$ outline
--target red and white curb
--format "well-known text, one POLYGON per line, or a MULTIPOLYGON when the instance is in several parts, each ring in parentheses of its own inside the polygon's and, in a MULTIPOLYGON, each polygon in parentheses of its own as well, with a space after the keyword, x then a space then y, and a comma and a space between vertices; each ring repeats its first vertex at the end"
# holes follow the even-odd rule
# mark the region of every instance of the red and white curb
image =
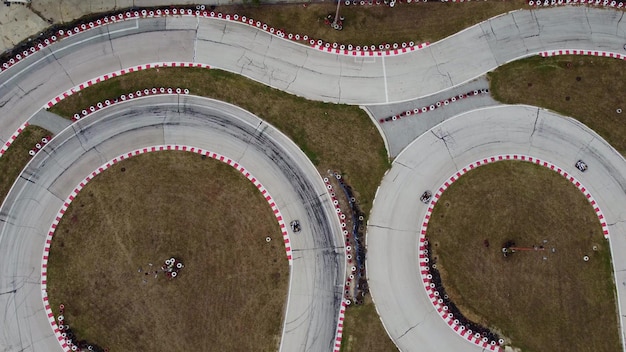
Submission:
POLYGON ((325 42, 321 40, 315 40, 306 35, 287 33, 283 30, 271 26, 263 22, 235 14, 226 14, 197 8, 196 10, 186 9, 166 8, 168 9, 126 11, 128 12, 103 17, 96 20, 76 25, 73 29, 59 30, 57 34, 42 40, 37 44, 11 58, 0 66, 0 74, 27 57, 63 38, 72 36, 85 31, 113 23, 135 19, 174 16, 193 16, 203 18, 211 18, 240 23, 262 30, 274 36, 296 42, 300 42, 315 48, 340 55, 361 56, 393 56, 402 54, 426 47, 430 43, 423 43, 416 45, 412 42, 406 43, 383 44, 376 46, 356 46, 325 42))
MULTIPOLYGON (((342 337, 343 333, 343 326, 346 307, 351 304, 350 300, 345 297, 350 288, 351 283, 355 275, 351 274, 345 280, 344 292, 342 295, 342 301, 337 323, 335 338, 335 342, 333 350, 335 352, 339 352, 341 348, 342 337)), ((326 176, 323 180, 330 196, 342 229, 342 234, 344 235, 346 243, 345 252, 346 260, 346 264, 351 264, 352 261, 350 257, 349 234, 346 229, 345 214, 342 213, 340 206, 332 185, 326 176)), ((352 272, 356 271, 356 267, 352 266, 351 267, 352 272)), ((339 178, 342 176, 338 174, 335 177, 339 178)))
POLYGON ((108 99, 103 102, 99 102, 83 110, 79 113, 74 114, 71 121, 76 121, 104 108, 114 105, 120 102, 139 98, 143 96, 164 95, 189 95, 189 89, 175 88, 169 88, 161 87, 159 88, 155 88, 139 90, 133 93, 126 94, 114 99, 108 99))
POLYGON ((23 131, 30 124, 27 122, 22 125, 13 133, 8 141, 4 143, 0 149, 0 157, 5 153, 10 146, 15 140, 23 131))
POLYGON ((321 40, 316 41, 311 38, 309 42, 312 47, 325 52, 341 55, 344 55, 360 57, 385 56, 395 56, 411 52, 425 47, 431 44, 428 42, 415 44, 414 42, 404 43, 385 44, 366 46, 356 46, 324 42, 321 40))
POLYGON ((548 57, 564 55, 580 55, 591 56, 608 57, 617 59, 626 60, 626 56, 618 53, 604 51, 580 50, 575 50, 557 50, 545 51, 538 53, 542 57, 548 57))
POLYGON ((57 41, 58 39, 56 35, 52 35, 52 36, 41 41, 37 44, 31 47, 27 50, 22 51, 22 52, 17 54, 6 62, 2 63, 0 66, 0 73, 1 73, 31 55, 41 50, 57 41))
POLYGON ((428 224, 435 206, 437 202, 445 190, 453 183, 466 173, 480 166, 495 162, 506 160, 526 161, 543 166, 558 173, 564 177, 577 187, 585 196, 594 209, 601 224, 604 237, 609 240, 609 230, 603 214, 595 200, 586 188, 573 176, 561 168, 549 162, 529 156, 521 154, 506 154, 504 155, 498 155, 476 161, 468 165, 454 174, 439 187, 429 205, 422 224, 419 236, 419 256, 420 270, 425 289, 432 303, 442 318, 455 332, 469 341, 486 349, 493 351, 502 351, 500 345, 502 341, 497 342, 493 341, 491 342, 487 341, 481 336, 469 333, 458 322, 452 314, 448 312, 448 307, 443 305, 435 292, 434 288, 430 285, 432 282, 429 270, 428 255, 425 251, 426 247, 425 243, 428 224))
POLYGON ((121 155, 104 164, 94 171, 80 182, 66 199, 64 203, 59 210, 54 221, 52 223, 47 234, 43 251, 41 271, 41 282, 42 296, 44 307, 53 331, 62 348, 66 352, 71 352, 70 348, 62 336, 50 306, 47 295, 47 264, 49 256, 50 246, 56 229, 58 225, 71 203, 86 184, 96 176, 115 164, 130 157, 150 152, 165 151, 183 151, 194 152, 223 162, 233 167, 241 173, 256 186, 270 206, 279 224, 283 237, 287 258, 290 266, 293 262, 292 251, 289 236, 285 222, 279 209, 272 197, 262 184, 249 172, 245 168, 235 161, 225 156, 198 148, 184 145, 169 145, 160 145, 138 149, 121 155))
POLYGON ((66 98, 86 88, 115 77, 121 76, 125 74, 149 69, 167 67, 184 67, 205 68, 210 69, 209 65, 187 62, 163 62, 159 63, 153 63, 135 66, 105 74, 80 84, 58 95, 43 106, 44 109, 48 109, 55 105, 66 98))
POLYGON ((545 1, 537 0, 531 0, 527 2, 530 6, 541 7, 572 5, 582 4, 593 5, 603 7, 619 8, 623 8, 624 4, 620 1, 610 0, 543 0, 545 1))

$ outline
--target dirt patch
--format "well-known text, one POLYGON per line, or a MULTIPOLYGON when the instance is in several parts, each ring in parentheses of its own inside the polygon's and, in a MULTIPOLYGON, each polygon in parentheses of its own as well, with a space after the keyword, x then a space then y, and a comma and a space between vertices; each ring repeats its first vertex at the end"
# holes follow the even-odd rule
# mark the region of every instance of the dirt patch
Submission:
POLYGON ((462 314, 504 336, 510 344, 526 351, 614 351, 621 349, 609 244, 604 238, 596 214, 584 195, 566 179, 554 172, 532 163, 503 161, 478 168, 463 176, 446 191, 436 205, 427 230, 431 250, 445 289, 462 314), (511 240, 520 250, 504 258, 502 247, 511 240))
POLYGON ((289 270, 281 234, 270 207, 254 185, 228 165, 196 154, 179 152, 157 152, 134 157, 119 163, 92 180, 73 202, 58 227, 52 244, 48 272, 48 291, 53 311, 57 314, 60 303, 65 305, 64 315, 77 337, 114 351, 165 351, 188 350, 217 351, 273 351, 277 349, 282 327, 282 314, 286 300, 289 270), (182 260, 185 267, 175 279, 169 279, 158 270, 165 260, 172 257, 182 260))

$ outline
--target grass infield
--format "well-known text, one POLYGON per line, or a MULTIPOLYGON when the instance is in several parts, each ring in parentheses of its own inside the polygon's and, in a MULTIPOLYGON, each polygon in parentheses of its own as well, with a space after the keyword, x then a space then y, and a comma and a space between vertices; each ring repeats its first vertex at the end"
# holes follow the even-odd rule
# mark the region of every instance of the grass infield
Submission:
POLYGON ((264 21, 269 25, 282 29, 289 33, 307 35, 312 38, 336 43, 359 45, 377 45, 383 43, 420 42, 435 42, 480 22, 503 13, 523 8, 530 8, 524 0, 507 0, 503 1, 470 1, 462 3, 442 2, 397 3, 392 9, 387 6, 345 6, 343 0, 340 6, 339 15, 345 17, 342 30, 338 31, 325 24, 324 19, 329 14, 335 15, 337 3, 311 3, 304 6, 300 4, 286 4, 255 6, 246 5, 218 6, 215 10, 225 13, 237 14, 264 21))
POLYGON ((38 126, 28 125, 0 158, 0 204, 2 203, 10 189, 23 169, 32 157, 28 153, 36 144, 41 142, 41 138, 52 134, 48 131, 38 126))
POLYGON ((114 351, 276 351, 280 342, 282 316, 286 299, 289 273, 282 236, 270 207, 255 186, 230 166, 196 154, 181 152, 157 152, 137 156, 116 164, 89 182, 71 205, 57 228, 51 247, 48 269, 48 292, 53 311, 58 315, 59 304, 65 304, 64 318, 78 337, 114 351), (178 277, 171 280, 160 274, 156 279, 154 273, 171 255, 183 260, 185 266, 178 277))
POLYGON ((503 335, 510 344, 526 352, 539 351, 617 351, 621 349, 615 291, 609 244, 604 238, 596 215, 585 196, 565 178, 543 167, 525 162, 502 161, 477 168, 463 176, 442 195, 434 209, 427 232, 443 285, 451 299, 466 317, 503 335), (518 247, 544 246, 544 250, 519 251, 506 258, 502 254, 502 245, 513 240, 518 247), (587 262, 583 260, 585 254, 591 259, 587 262))

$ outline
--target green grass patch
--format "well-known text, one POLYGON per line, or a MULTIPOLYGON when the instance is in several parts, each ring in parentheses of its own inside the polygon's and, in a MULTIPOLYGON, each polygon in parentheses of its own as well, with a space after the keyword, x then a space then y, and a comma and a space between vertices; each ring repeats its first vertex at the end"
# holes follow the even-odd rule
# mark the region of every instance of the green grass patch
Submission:
POLYGON ((566 179, 554 172, 540 166, 524 162, 503 161, 478 168, 464 175, 443 194, 435 207, 427 232, 430 241, 433 260, 441 274, 443 285, 451 299, 466 317, 501 334, 510 345, 521 348, 523 352, 542 351, 617 351, 621 349, 620 334, 609 243, 604 239, 597 216, 584 195, 566 179), (530 249, 516 252, 505 258, 502 253, 502 245, 508 241, 514 241, 516 246, 530 249), (585 254, 591 258, 587 263, 583 259, 585 254))
POLYGON ((622 60, 587 56, 561 56, 545 58, 535 56, 504 65, 489 73, 490 87, 493 98, 508 104, 527 104, 546 108, 577 119, 599 134, 621 154, 626 156, 626 112, 618 113, 617 108, 626 111, 626 104, 619 92, 626 91, 626 82, 621 78, 626 65, 622 60))
POLYGON ((32 157, 27 153, 38 143, 40 143, 42 137, 51 135, 50 132, 40 127, 31 125, 26 127, 23 131, 0 158, 0 204, 2 203, 14 183, 23 169, 32 157))

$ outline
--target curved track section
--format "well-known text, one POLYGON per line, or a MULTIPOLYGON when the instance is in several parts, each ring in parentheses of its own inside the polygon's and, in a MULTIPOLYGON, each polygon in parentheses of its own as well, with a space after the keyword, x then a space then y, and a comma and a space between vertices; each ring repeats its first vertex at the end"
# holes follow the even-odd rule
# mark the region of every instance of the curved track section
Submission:
POLYGON ((389 173, 385 176, 378 191, 368 225, 367 243, 368 247, 367 267, 371 292, 378 311, 389 334, 402 351, 483 351, 482 347, 468 343, 466 338, 460 336, 452 337, 448 323, 443 320, 426 293, 419 271, 419 236, 428 206, 420 202, 419 197, 426 189, 435 191, 466 165, 499 154, 526 154, 559 165, 582 182, 601 208, 609 228, 619 307, 626 305, 626 297, 620 289, 626 281, 626 258, 623 254, 626 249, 626 211, 622 205, 626 203, 626 161, 610 145, 578 121, 530 106, 499 106, 472 111, 445 121, 417 139, 396 158, 389 173), (574 164, 579 158, 589 163, 589 170, 583 174, 576 171, 574 164))
POLYGON ((332 202, 318 173, 303 153, 285 136, 253 115, 233 106, 207 99, 189 96, 155 96, 120 104, 97 112, 73 125, 55 137, 28 165, 10 192, 0 211, 0 279, 3 326, 0 342, 3 351, 58 351, 60 347, 43 311, 41 280, 41 253, 50 224, 56 219, 57 211, 79 183, 96 168, 117 156, 133 150, 156 145, 175 144, 190 145, 227 156, 248 169, 272 195, 285 220, 300 219, 303 228, 301 233, 291 236, 293 259, 290 276, 290 291, 285 314, 281 349, 285 351, 320 351, 333 349, 345 273, 345 261, 341 233, 332 202))
POLYGON ((626 24, 620 21, 622 12, 582 7, 565 7, 542 10, 516 11, 488 20, 420 50, 392 57, 357 58, 326 53, 270 34, 247 25, 210 18, 176 17, 133 19, 96 28, 72 36, 32 54, 0 76, 0 142, 4 143, 12 131, 58 94, 100 75, 130 67, 155 62, 187 62, 203 64, 237 73, 273 87, 310 99, 351 104, 381 104, 409 100, 448 89, 479 76, 507 62, 548 50, 569 49, 620 52, 623 48, 623 38, 626 33, 626 24))

